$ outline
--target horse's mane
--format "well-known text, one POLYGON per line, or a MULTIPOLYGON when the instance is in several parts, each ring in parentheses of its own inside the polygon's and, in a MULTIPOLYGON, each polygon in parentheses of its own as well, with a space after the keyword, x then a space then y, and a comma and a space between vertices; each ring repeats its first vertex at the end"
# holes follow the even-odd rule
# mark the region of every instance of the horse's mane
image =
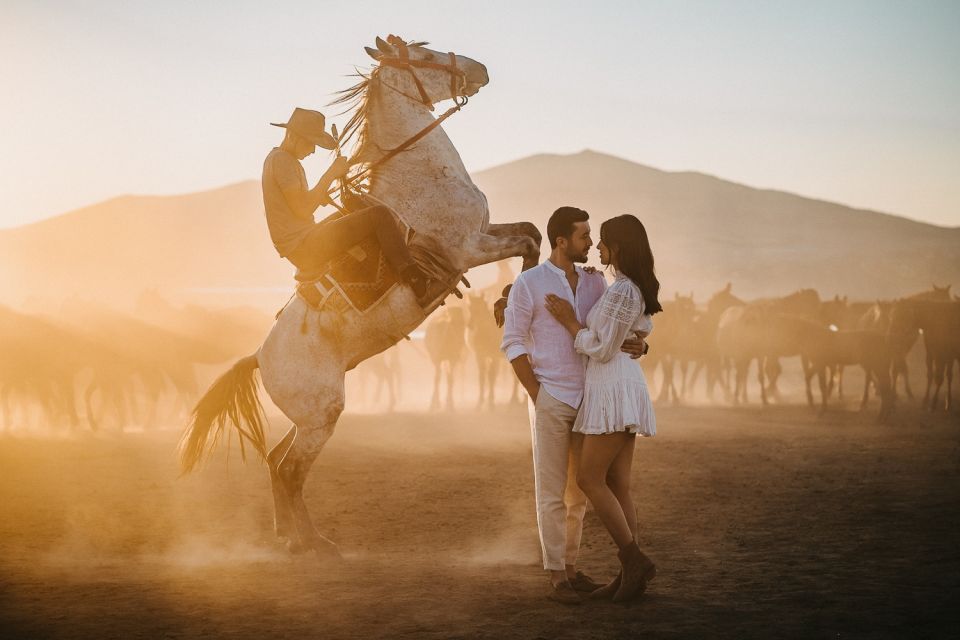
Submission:
POLYGON ((358 69, 353 75, 360 78, 359 82, 349 88, 335 92, 336 98, 327 105, 344 105, 344 110, 337 115, 341 115, 349 113, 350 117, 344 128, 340 133, 340 143, 347 143, 356 135, 358 136, 355 148, 359 150, 362 146, 366 137, 366 124, 368 101, 367 89, 376 72, 377 67, 366 73, 358 69))
MULTIPOLYGON (((375 66, 367 73, 355 67, 354 77, 361 78, 358 82, 349 88, 335 92, 335 97, 327 106, 343 105, 345 109, 336 115, 350 114, 350 118, 340 134, 340 140, 344 145, 356 136, 356 141, 353 148, 355 155, 361 151, 366 143, 368 134, 367 123, 369 100, 368 91, 370 83, 376 76, 381 67, 375 66)), ((411 41, 406 43, 409 48, 426 46, 430 43, 423 41, 411 41)))

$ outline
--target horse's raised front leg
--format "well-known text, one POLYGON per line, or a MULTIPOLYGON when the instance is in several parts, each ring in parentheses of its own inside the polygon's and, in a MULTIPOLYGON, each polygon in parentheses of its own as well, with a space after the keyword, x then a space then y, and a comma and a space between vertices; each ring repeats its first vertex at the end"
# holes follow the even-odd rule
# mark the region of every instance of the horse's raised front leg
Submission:
POLYGON ((525 236, 532 238, 539 248, 542 240, 542 235, 534 224, 529 222, 516 222, 514 223, 492 224, 488 225, 485 233, 496 237, 502 237, 525 236))
POLYGON ((463 250, 465 265, 467 269, 513 257, 523 257, 522 269, 526 270, 538 264, 540 253, 540 234, 532 223, 514 223, 502 225, 490 225, 487 233, 479 233, 469 238, 463 250))

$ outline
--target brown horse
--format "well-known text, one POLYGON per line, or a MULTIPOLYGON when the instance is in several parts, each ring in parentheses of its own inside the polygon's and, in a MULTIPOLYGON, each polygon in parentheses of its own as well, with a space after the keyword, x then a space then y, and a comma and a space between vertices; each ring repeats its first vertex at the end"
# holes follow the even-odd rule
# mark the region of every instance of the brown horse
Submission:
POLYGON ((187 412, 196 399, 200 391, 195 365, 218 363, 234 355, 219 344, 202 338, 162 328, 125 314, 118 313, 94 304, 74 300, 64 304, 64 317, 70 320, 74 326, 96 340, 113 345, 131 361, 139 363, 144 376, 137 376, 145 381, 151 376, 160 380, 158 387, 144 383, 147 403, 145 425, 154 426, 161 391, 172 390, 172 411, 187 412))
POLYGON ((658 321, 657 328, 650 340, 650 360, 646 364, 652 374, 658 364, 662 368, 663 380, 657 399, 658 402, 670 401, 678 405, 686 393, 686 375, 689 364, 693 356, 690 339, 693 331, 696 309, 692 293, 685 297, 676 292, 674 300, 662 302, 663 312, 658 321), (681 387, 678 392, 675 382, 675 367, 678 363, 681 376, 681 387))
POLYGON ((923 404, 931 411, 937 410, 939 394, 946 374, 947 384, 945 410, 950 411, 952 404, 952 390, 953 364, 960 356, 960 302, 946 302, 914 299, 897 301, 892 305, 888 335, 891 341, 898 349, 898 353, 904 353, 904 345, 911 344, 918 332, 922 332, 925 349, 928 374, 923 404), (935 386, 931 397, 931 388, 935 386))
MULTIPOLYGON (((885 334, 877 331, 855 330, 836 331, 829 329, 820 335, 821 341, 806 345, 807 357, 817 366, 822 366, 827 370, 844 366, 858 365, 862 367, 866 380, 874 380, 881 399, 881 405, 878 420, 883 423, 892 415, 895 399, 890 380, 890 366, 894 351, 885 334)), ((868 399, 866 384, 860 406, 860 410, 865 409, 868 399)), ((828 397, 831 385, 827 385, 828 397)))
POLYGON ((701 370, 705 370, 705 378, 706 392, 709 399, 713 400, 715 386, 720 383, 728 400, 731 394, 727 372, 728 370, 717 346, 717 330, 721 316, 726 309, 737 306, 742 306, 746 303, 731 293, 732 283, 728 283, 725 288, 715 293, 709 300, 705 311, 695 317, 690 338, 690 349, 694 353, 695 367, 690 376, 689 385, 692 388, 701 370))
POLYGON ((478 392, 477 407, 493 408, 495 401, 495 384, 503 359, 500 349, 502 334, 496 323, 484 294, 469 294, 469 313, 468 332, 470 345, 476 360, 478 375, 478 392))
MULTIPOLYGON (((783 297, 754 300, 750 304, 763 305, 775 313, 786 314, 817 321, 821 305, 821 300, 817 291, 813 289, 802 289, 783 297)), ((763 364, 769 383, 768 389, 775 397, 779 397, 779 390, 777 385, 782 369, 778 358, 770 357, 764 359, 763 364)), ((808 387, 808 397, 810 391, 808 387)))
POLYGON ((424 343, 435 370, 433 392, 430 407, 433 411, 440 408, 439 388, 442 376, 446 376, 447 389, 445 405, 447 410, 453 410, 453 390, 455 370, 462 360, 466 344, 465 338, 466 324, 464 310, 460 307, 448 306, 429 323, 425 331, 424 343))
MULTIPOLYGON (((870 302, 849 302, 847 296, 836 295, 832 300, 826 300, 821 303, 820 318, 822 324, 837 331, 850 331, 857 330, 861 318, 867 313, 874 303, 870 302)), ((830 381, 827 386, 832 389, 835 381, 837 388, 839 400, 843 400, 843 376, 845 364, 837 363, 829 367, 830 381)))
POLYGON ((779 357, 800 355, 804 366, 807 401, 813 406, 813 399, 807 363, 802 356, 799 344, 791 344, 790 340, 799 338, 791 335, 791 319, 801 319, 821 328, 819 323, 814 320, 820 307, 820 297, 814 289, 803 289, 782 298, 759 299, 742 306, 730 306, 721 315, 717 326, 716 342, 721 357, 733 363, 735 372, 735 387, 733 397, 734 403, 747 402, 746 378, 752 361, 757 360, 761 399, 764 405, 768 404, 767 390, 777 395, 776 381, 781 371, 779 357))
MULTIPOLYGON (((919 337, 919 329, 908 335, 899 335, 891 366, 891 384, 894 395, 896 392, 898 379, 903 378, 904 390, 910 400, 914 400, 914 395, 909 383, 908 369, 906 359, 907 355, 919 337)), ((887 334, 890 324, 890 314, 894 303, 878 300, 862 315, 857 324, 858 329, 878 331, 887 334)), ((904 300, 950 301, 950 285, 939 287, 934 284, 931 289, 907 296, 904 300)), ((872 379, 868 379, 865 383, 865 394, 869 394, 869 389, 872 379)), ((932 371, 928 362, 927 373, 928 381, 932 375, 932 371)))
POLYGON ((110 344, 95 340, 77 331, 44 318, 20 313, 0 306, 0 404, 3 408, 5 426, 10 424, 11 402, 16 402, 26 409, 33 405, 42 409, 52 427, 65 421, 73 429, 79 428, 81 422, 76 393, 77 388, 86 386, 87 418, 91 427, 97 427, 90 399, 92 392, 98 390, 113 401, 128 405, 132 392, 132 374, 136 367, 125 354, 110 344))
POLYGON ((380 405, 384 388, 386 388, 387 411, 393 411, 401 395, 401 366, 399 353, 400 345, 395 345, 394 347, 374 356, 360 364, 354 371, 359 379, 364 402, 368 401, 367 391, 372 381, 373 391, 372 404, 380 405))

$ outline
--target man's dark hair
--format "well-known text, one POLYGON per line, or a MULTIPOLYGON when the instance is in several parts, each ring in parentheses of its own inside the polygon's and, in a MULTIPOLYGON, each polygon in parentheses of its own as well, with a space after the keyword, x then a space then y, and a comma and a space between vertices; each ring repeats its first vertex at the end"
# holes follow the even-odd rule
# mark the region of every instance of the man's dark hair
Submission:
POLYGON ((580 222, 586 222, 589 218, 589 214, 585 211, 575 207, 565 206, 557 209, 551 216, 548 221, 547 228, 547 234, 551 249, 556 248, 558 237, 570 238, 574 230, 575 223, 580 222))

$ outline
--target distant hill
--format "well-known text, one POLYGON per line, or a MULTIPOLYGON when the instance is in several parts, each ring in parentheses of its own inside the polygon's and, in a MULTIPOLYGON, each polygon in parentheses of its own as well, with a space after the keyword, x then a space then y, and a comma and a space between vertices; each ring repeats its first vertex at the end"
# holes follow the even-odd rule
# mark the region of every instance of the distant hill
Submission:
POLYGON ((944 228, 878 212, 857 209, 777 191, 756 189, 700 173, 662 171, 604 154, 586 151, 573 155, 537 155, 480 172, 473 177, 488 198, 494 220, 528 219, 545 229, 547 218, 556 207, 568 204, 586 209, 597 222, 624 213, 635 213, 645 224, 655 253, 658 275, 666 292, 694 290, 699 301, 732 280, 736 294, 749 297, 771 295, 806 287, 816 287, 822 295, 847 294, 860 298, 891 297, 930 288, 931 282, 960 284, 960 228, 944 228))
MULTIPOLYGON (((587 151, 572 155, 536 155, 474 174, 474 179, 488 197, 493 222, 530 220, 543 229, 552 210, 567 203, 589 210, 596 230, 603 219, 622 213, 636 213, 646 224, 657 261, 657 271, 666 293, 695 291, 699 301, 731 280, 736 294, 749 297, 782 293, 806 286, 816 287, 824 296, 845 293, 857 298, 892 297, 927 288, 932 284, 960 283, 960 228, 945 228, 776 191, 756 189, 699 173, 662 171, 600 153, 587 151)), ((289 291, 292 269, 275 255, 267 234, 258 181, 247 181, 209 191, 177 196, 124 196, 22 227, 0 231, 0 301, 17 305, 34 296, 55 300, 75 293, 87 297, 134 300, 142 290, 153 288, 171 295, 193 294, 220 303, 281 304, 289 291)))

